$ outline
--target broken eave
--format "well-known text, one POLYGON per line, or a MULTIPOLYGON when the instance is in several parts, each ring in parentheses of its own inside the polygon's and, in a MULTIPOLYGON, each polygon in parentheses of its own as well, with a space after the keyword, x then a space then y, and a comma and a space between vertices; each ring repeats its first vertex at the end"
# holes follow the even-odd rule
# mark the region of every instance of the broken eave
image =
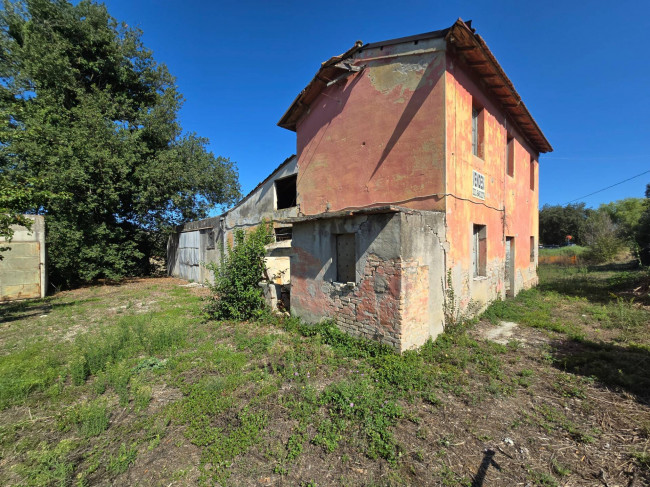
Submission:
POLYGON ((511 82, 482 38, 471 27, 471 22, 466 23, 459 18, 450 28, 417 35, 363 45, 362 41, 357 41, 353 47, 341 55, 334 57, 323 63, 317 74, 295 99, 278 123, 278 126, 295 131, 299 121, 309 110, 311 105, 325 88, 335 82, 363 69, 345 61, 360 50, 417 41, 424 39, 445 37, 448 51, 455 53, 463 62, 481 81, 485 90, 492 95, 534 150, 541 153, 551 152, 553 149, 525 105, 511 82))
POLYGON ((311 104, 326 87, 350 75, 360 71, 362 68, 343 62, 348 58, 361 49, 363 45, 362 41, 357 41, 354 46, 344 53, 338 56, 333 57, 323 63, 315 76, 294 100, 277 125, 292 131, 296 131, 297 124, 301 117, 308 111, 311 104))
POLYGON ((492 95, 524 137, 537 152, 543 153, 552 152, 553 149, 517 92, 513 84, 488 47, 484 40, 467 24, 459 18, 446 35, 446 40, 450 50, 458 56, 468 68, 470 68, 481 81, 487 91, 492 95))
POLYGON ((404 207, 393 205, 383 205, 381 206, 373 206, 347 209, 331 212, 327 212, 311 215, 307 215, 283 219, 280 223, 292 224, 324 219, 341 218, 359 215, 394 213, 406 213, 413 214, 416 210, 404 207))

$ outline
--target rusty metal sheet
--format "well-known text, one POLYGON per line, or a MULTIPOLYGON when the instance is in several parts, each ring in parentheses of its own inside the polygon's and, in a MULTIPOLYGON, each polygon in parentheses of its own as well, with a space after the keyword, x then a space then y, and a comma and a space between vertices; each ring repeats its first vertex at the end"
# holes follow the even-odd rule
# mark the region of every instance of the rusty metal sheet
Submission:
POLYGON ((179 236, 179 277, 189 280, 197 282, 200 280, 199 257, 200 235, 200 231, 183 232, 179 236))

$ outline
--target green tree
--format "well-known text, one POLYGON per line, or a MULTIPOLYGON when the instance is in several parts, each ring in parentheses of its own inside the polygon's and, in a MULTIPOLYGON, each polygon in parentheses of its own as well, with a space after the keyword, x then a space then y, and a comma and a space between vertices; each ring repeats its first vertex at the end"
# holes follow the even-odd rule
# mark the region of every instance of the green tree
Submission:
POLYGON ((183 220, 202 218, 216 204, 231 204, 240 195, 236 169, 229 159, 215 156, 206 149, 207 140, 194 134, 183 134, 176 117, 183 100, 166 66, 155 62, 151 52, 142 45, 140 32, 116 21, 103 5, 84 0, 75 5, 63 0, 5 0, 0 22, 0 172, 44 181, 44 190, 69 193, 71 198, 52 201, 39 210, 46 214, 47 243, 51 280, 59 284, 70 285, 99 278, 115 278, 147 272, 149 255, 163 252, 164 233, 183 220))
POLYGON ((646 201, 642 198, 627 198, 604 204, 600 204, 599 211, 604 211, 610 216, 613 223, 617 225, 620 238, 626 241, 633 241, 638 231, 641 218, 646 208, 646 201))
POLYGON ((586 214, 585 203, 577 203, 564 206, 556 205, 552 206, 547 204, 543 206, 539 213, 539 226, 540 242, 548 245, 550 244, 561 245, 565 243, 567 235, 572 235, 574 243, 583 244, 582 236, 584 224, 587 216, 586 214))
POLYGON ((583 232, 583 241, 590 247, 587 256, 590 260, 600 263, 606 262, 612 260, 621 250, 624 246, 624 242, 619 237, 619 229, 612 219, 608 212, 603 210, 593 210, 588 212, 588 216, 585 222, 583 232))
MULTIPOLYGON (((643 249, 650 248, 650 184, 647 184, 645 194, 646 197, 644 201, 645 204, 644 211, 639 220, 635 235, 635 239, 640 248, 643 249)), ((650 249, 646 254, 650 257, 650 249)))
POLYGON ((10 250, 10 246, 4 245, 12 241, 14 233, 13 226, 18 225, 31 229, 32 224, 32 220, 26 217, 24 213, 33 213, 47 201, 56 198, 64 197, 64 195, 56 195, 41 189, 42 181, 31 179, 24 179, 20 178, 16 181, 11 179, 4 174, 0 173, 0 238, 5 239, 0 244, 0 260, 4 259, 2 253, 10 250))
POLYGON ((261 289, 259 283, 263 280, 266 269, 264 259, 266 252, 265 246, 273 241, 271 224, 264 222, 253 230, 248 232, 238 228, 234 233, 234 246, 230 247, 220 263, 211 263, 206 266, 213 271, 215 280, 211 288, 213 295, 207 307, 207 312, 214 318, 220 320, 227 319, 245 320, 254 317, 265 305, 261 289))

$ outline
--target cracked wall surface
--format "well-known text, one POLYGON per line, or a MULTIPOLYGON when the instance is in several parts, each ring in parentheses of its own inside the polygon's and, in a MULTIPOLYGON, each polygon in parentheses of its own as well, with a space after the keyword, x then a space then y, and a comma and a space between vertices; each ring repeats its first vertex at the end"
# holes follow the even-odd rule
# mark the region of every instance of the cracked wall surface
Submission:
POLYGON ((537 250, 535 245, 532 262, 530 256, 530 237, 538 238, 538 156, 491 98, 487 97, 462 65, 452 56, 448 54, 446 81, 447 162, 446 189, 457 197, 448 199, 446 208, 447 224, 447 235, 450 245, 447 264, 452 274, 452 285, 460 300, 461 310, 482 310, 491 300, 505 298, 505 279, 506 237, 514 238, 514 294, 537 283, 537 250), (487 233, 487 259, 485 276, 474 277, 470 258, 472 251, 472 228, 474 224, 485 225, 487 233), (472 106, 483 108, 484 137, 481 157, 474 155, 472 149, 472 106), (480 200, 472 196, 472 171, 477 171, 485 176, 485 200, 480 200), (507 136, 513 137, 514 157, 514 175, 507 174, 507 136), (534 171, 534 190, 530 186, 530 168, 532 158, 534 171))
POLYGON ((444 216, 442 212, 408 212, 403 212, 311 220, 294 224, 291 305, 292 313, 309 322, 318 322, 325 318, 333 319, 341 329, 353 335, 377 340, 401 351, 422 345, 427 339, 440 333, 443 327, 442 305, 444 268, 443 264, 444 216), (336 282, 336 235, 354 233, 356 237, 356 279, 354 283, 336 282))
POLYGON ((352 63, 366 68, 358 74, 326 88, 310 107, 310 113, 297 124, 298 189, 301 212, 308 215, 383 202, 424 210, 442 210, 444 203, 440 197, 424 196, 444 192, 444 79, 445 65, 442 39, 422 41, 418 50, 404 54, 402 46, 371 49, 355 54, 352 63))

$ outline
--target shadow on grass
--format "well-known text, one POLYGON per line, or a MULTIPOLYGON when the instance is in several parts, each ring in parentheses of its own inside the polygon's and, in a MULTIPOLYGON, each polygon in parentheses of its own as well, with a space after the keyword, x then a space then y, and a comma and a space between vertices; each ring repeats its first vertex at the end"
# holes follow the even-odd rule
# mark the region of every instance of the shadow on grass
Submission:
POLYGON ((501 472, 501 466, 496 462, 494 460, 495 451, 491 449, 486 449, 484 452, 484 456, 481 464, 477 472, 471 485, 471 487, 483 487, 487 472, 490 466, 492 466, 501 472))
MULTIPOLYGON (((647 272, 640 271, 634 263, 627 264, 613 264, 583 268, 552 268, 548 266, 540 267, 540 283, 538 288, 543 291, 551 291, 570 296, 584 298, 592 302, 604 304, 617 300, 617 295, 629 293, 649 280, 647 272)), ((650 305, 650 296, 635 296, 635 301, 650 305)))
POLYGON ((650 349, 640 346, 622 346, 595 342, 587 340, 566 340, 553 343, 554 349, 555 366, 567 372, 593 378, 609 388, 625 391, 635 396, 639 402, 650 404, 650 349))
POLYGON ((81 300, 75 300, 67 302, 51 303, 47 299, 43 300, 29 300, 14 302, 0 303, 0 323, 6 323, 40 316, 48 314, 54 309, 62 308, 70 306, 75 306, 89 302, 98 301, 98 298, 89 298, 81 300))

